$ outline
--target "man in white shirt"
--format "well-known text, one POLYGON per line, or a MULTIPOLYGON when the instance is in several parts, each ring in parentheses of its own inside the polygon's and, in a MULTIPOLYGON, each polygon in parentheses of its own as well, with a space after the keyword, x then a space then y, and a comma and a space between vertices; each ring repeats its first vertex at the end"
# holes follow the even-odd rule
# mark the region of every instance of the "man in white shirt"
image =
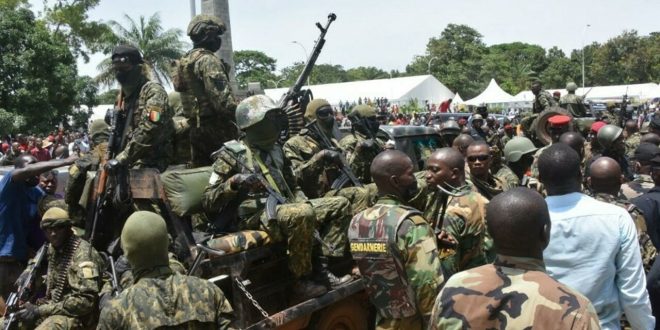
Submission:
POLYGON ((538 162, 540 181, 545 185, 548 195, 546 199, 552 223, 550 244, 543 253, 547 271, 555 279, 577 290, 589 298, 596 309, 603 329, 620 329, 620 319, 623 311, 634 329, 654 329, 655 323, 650 306, 634 222, 624 208, 601 202, 581 193, 581 181, 580 160, 578 154, 566 144, 556 142, 540 155, 538 162))

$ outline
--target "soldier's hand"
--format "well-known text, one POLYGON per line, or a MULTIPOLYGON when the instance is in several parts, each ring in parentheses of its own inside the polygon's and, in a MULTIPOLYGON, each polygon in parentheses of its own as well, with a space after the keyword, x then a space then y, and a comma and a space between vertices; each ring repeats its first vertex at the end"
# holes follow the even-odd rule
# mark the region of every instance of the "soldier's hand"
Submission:
POLYGON ((230 178, 230 185, 232 190, 245 190, 254 192, 262 190, 263 186, 261 182, 257 176, 253 174, 236 174, 230 178))
POLYGON ((341 157, 341 153, 337 151, 331 150, 323 150, 319 153, 322 153, 322 157, 326 164, 333 164, 339 166, 343 165, 342 164, 341 157))
POLYGON ((32 322, 39 318, 40 315, 39 315, 37 306, 30 304, 32 303, 27 303, 22 306, 23 309, 16 313, 16 315, 17 319, 28 322, 32 322))
POLYGON ((456 247, 458 243, 455 238, 445 231, 443 230, 437 235, 438 247, 441 248, 451 248, 456 247))

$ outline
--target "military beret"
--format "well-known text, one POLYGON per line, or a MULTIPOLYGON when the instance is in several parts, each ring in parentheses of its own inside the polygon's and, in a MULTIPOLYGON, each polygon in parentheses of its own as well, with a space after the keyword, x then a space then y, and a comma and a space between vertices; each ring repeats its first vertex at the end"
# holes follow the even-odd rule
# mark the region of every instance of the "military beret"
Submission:
POLYGON ((40 225, 42 229, 51 228, 67 225, 72 225, 73 221, 71 220, 67 211, 61 208, 57 207, 52 207, 45 212, 42 218, 40 225))
POLYGON ((650 161, 657 156, 660 155, 660 148, 654 144, 646 142, 640 144, 637 148, 634 153, 633 159, 640 161, 650 161))
POLYGON ((598 132, 602 127, 606 125, 606 123, 602 121, 597 121, 593 123, 592 123, 591 127, 591 131, 595 133, 599 133, 598 132))
POLYGON ((194 17, 189 24, 187 30, 187 35, 192 37, 198 35, 208 27, 214 26, 219 28, 219 34, 223 34, 226 30, 226 28, 224 24, 218 17, 210 15, 205 15, 201 14, 194 17))
POLYGON ((549 123, 551 127, 560 127, 569 124, 571 119, 569 116, 563 115, 554 115, 548 119, 548 123, 549 123))
POLYGON ((660 129, 660 114, 658 114, 656 113, 651 121, 649 125, 650 128, 656 129, 660 129))
POLYGON ((115 61, 122 62, 130 61, 131 64, 139 64, 144 63, 140 51, 136 47, 129 45, 118 45, 113 49, 111 58, 114 63, 115 61))

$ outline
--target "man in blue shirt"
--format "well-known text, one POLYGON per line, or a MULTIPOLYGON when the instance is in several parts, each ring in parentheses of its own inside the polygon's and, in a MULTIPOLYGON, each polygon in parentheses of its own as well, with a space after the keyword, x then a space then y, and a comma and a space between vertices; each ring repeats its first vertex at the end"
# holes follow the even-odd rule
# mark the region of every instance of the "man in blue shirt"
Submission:
POLYGON ((590 299, 598 314, 603 329, 621 329, 620 317, 624 312, 633 329, 654 329, 655 320, 651 312, 635 225, 632 219, 626 210, 615 205, 601 202, 581 193, 581 183, 580 158, 575 150, 563 143, 555 143, 546 149, 540 156, 538 162, 540 181, 545 185, 548 195, 546 199, 552 223, 549 246, 544 252, 547 271, 555 279, 579 291, 590 299))
POLYGON ((39 228, 39 222, 37 206, 39 201, 44 195, 44 191, 37 187, 40 174, 55 168, 72 164, 78 158, 74 156, 63 160, 55 160, 37 163, 36 158, 31 155, 22 155, 15 161, 15 169, 6 174, 0 181, 0 294, 5 300, 13 288, 13 284, 22 271, 28 258, 28 247, 36 251, 43 243, 44 239, 43 234, 39 228))

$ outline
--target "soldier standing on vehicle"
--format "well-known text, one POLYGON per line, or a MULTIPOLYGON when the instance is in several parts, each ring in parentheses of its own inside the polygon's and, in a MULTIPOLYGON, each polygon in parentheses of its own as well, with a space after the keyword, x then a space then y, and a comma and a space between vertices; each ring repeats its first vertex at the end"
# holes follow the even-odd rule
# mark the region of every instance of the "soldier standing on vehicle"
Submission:
MULTIPOLYGON (((290 161, 283 153, 278 141, 283 113, 271 99, 263 95, 256 95, 243 100, 236 109, 236 121, 240 129, 245 132, 245 138, 239 141, 228 141, 214 157, 213 173, 206 188, 202 202, 204 209, 209 213, 224 215, 218 218, 226 222, 216 226, 222 231, 249 230, 265 230, 274 242, 287 241, 289 254, 289 268, 297 281, 294 286, 294 294, 300 299, 318 296, 326 292, 326 288, 317 284, 312 277, 312 252, 318 253, 317 249, 313 249, 313 237, 315 228, 319 228, 320 236, 327 245, 323 246, 325 256, 343 257, 347 247, 346 231, 351 217, 350 201, 342 197, 323 198, 308 200, 298 187, 290 161), (268 214, 264 200, 269 196, 262 181, 258 178, 259 172, 270 187, 286 199, 287 203, 278 205, 274 215, 268 214)), ((330 272, 320 256, 316 255, 314 259, 318 281, 335 287, 350 280, 350 275, 338 278, 330 272)))
POLYGON ((557 103, 551 94, 547 91, 543 89, 541 82, 537 80, 537 81, 532 82, 530 88, 535 97, 533 103, 532 107, 532 111, 534 114, 538 114, 551 107, 557 106, 557 103))
POLYGON ((233 310, 223 292, 211 282, 192 276, 177 274, 169 267, 168 254, 168 236, 166 223, 162 217, 157 214, 146 211, 139 211, 132 214, 126 221, 121 234, 121 244, 135 277, 135 284, 125 290, 116 298, 110 301, 108 306, 102 309, 97 330, 108 330, 173 328, 196 329, 230 329, 230 324, 233 317, 233 310))
POLYGON ((117 80, 121 86, 121 96, 119 101, 121 122, 124 126, 117 128, 120 133, 118 144, 119 149, 115 159, 108 162, 108 167, 124 166, 131 168, 155 168, 162 172, 168 167, 171 154, 171 142, 174 130, 172 124, 172 114, 168 104, 167 94, 161 85, 148 79, 145 75, 142 57, 138 49, 132 46, 121 45, 114 48, 111 56, 113 69, 117 80))
POLYGON ((376 205, 358 214, 352 219, 349 231, 352 255, 367 283, 366 287, 371 301, 377 311, 375 329, 426 329, 432 306, 433 300, 444 280, 439 260, 435 236, 431 227, 418 210, 405 204, 417 193, 417 182, 413 173, 413 163, 406 154, 395 150, 387 150, 376 156, 371 167, 371 174, 378 189, 379 198, 376 205))
POLYGON ((549 245, 551 224, 548 209, 542 197, 537 193, 526 188, 519 187, 496 196, 488 206, 486 221, 488 230, 494 241, 496 254, 494 263, 461 272, 451 277, 438 295, 433 309, 430 330, 453 329, 600 329, 598 318, 594 307, 585 296, 550 277, 546 272, 543 260, 543 250, 549 245))
POLYGON ((568 93, 560 98, 559 103, 560 107, 567 110, 574 118, 585 117, 587 111, 584 102, 583 97, 575 94, 578 87, 574 82, 569 82, 566 87, 568 93))
MULTIPOLYGON (((47 254, 46 295, 42 303, 33 304, 29 303, 24 304, 15 316, 25 325, 38 323, 37 329, 78 329, 92 326, 96 318, 98 305, 98 296, 101 284, 101 268, 103 262, 99 255, 88 242, 74 235, 71 228, 73 223, 66 211, 56 207, 48 210, 44 215, 40 224, 46 235, 49 245, 47 254)), ((27 276, 32 267, 41 266, 30 263, 21 276, 27 276)))
POLYGON ((378 153, 382 151, 384 147, 382 142, 377 140, 376 135, 379 128, 379 124, 377 118, 377 114, 374 108, 367 105, 359 105, 352 109, 348 116, 351 121, 351 134, 346 135, 339 143, 340 148, 346 151, 346 158, 348 163, 358 179, 364 184, 371 183, 370 166, 372 161, 378 153))
POLYGON ((626 155, 629 159, 633 158, 635 151, 641 142, 641 135, 638 131, 637 123, 633 120, 626 120, 624 130, 625 135, 624 142, 626 150, 626 155))
POLYGON ((222 42, 221 36, 226 30, 224 23, 217 17, 209 15, 196 15, 188 25, 187 33, 193 43, 194 48, 183 56, 176 65, 174 83, 176 91, 180 92, 184 113, 189 116, 188 121, 190 132, 190 143, 193 167, 208 166, 212 164, 211 153, 222 147, 223 143, 238 138, 238 131, 234 123, 236 104, 229 82, 228 73, 229 69, 225 63, 214 54, 220 49, 222 42))

